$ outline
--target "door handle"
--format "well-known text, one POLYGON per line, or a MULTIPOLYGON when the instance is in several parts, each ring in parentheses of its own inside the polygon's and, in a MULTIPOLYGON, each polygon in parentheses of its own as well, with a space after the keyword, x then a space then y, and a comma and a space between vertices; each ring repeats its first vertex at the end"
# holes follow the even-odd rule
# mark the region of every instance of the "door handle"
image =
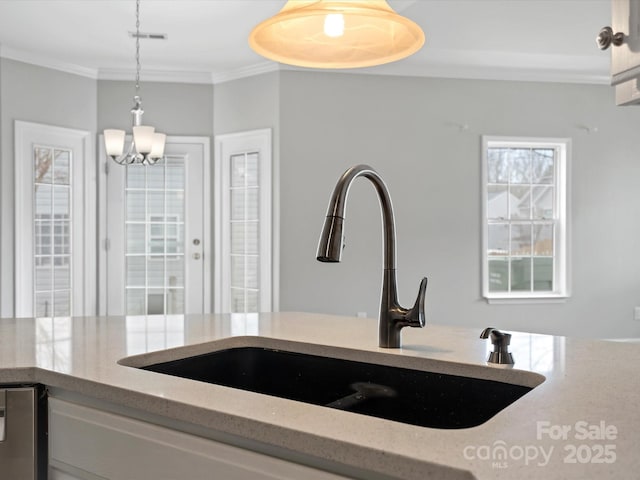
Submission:
POLYGON ((195 253, 192 255, 193 259, 198 260, 202 257, 201 256, 200 253, 195 253))

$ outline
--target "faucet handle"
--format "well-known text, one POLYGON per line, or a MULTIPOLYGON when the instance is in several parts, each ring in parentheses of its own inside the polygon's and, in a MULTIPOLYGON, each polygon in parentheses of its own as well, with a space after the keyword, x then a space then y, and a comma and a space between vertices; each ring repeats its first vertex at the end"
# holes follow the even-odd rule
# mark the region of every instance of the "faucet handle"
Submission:
POLYGON ((414 305, 407 313, 408 326, 421 328, 425 326, 426 322, 425 315, 425 307, 426 291, 428 280, 425 276, 421 281, 419 288, 418 296, 414 305))
POLYGON ((487 362, 491 364, 497 364, 505 366, 511 366, 515 363, 512 355, 508 350, 511 338, 511 334, 501 332, 501 331, 493 327, 488 327, 483 330, 480 335, 480 338, 485 339, 490 338, 493 345, 494 349, 489 355, 487 362))

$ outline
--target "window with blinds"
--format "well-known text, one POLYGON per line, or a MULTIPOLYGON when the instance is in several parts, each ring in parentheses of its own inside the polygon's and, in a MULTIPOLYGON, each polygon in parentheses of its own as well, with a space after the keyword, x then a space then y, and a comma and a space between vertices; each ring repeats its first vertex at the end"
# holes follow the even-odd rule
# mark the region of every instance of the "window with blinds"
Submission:
POLYGON ((230 269, 231 313, 259 312, 259 248, 260 244, 259 237, 260 226, 259 211, 260 188, 259 183, 259 154, 255 152, 246 152, 241 154, 234 154, 229 158, 230 164, 231 179, 229 192, 231 212, 230 219, 231 271, 230 269))
POLYGON ((68 316, 72 315, 71 300, 72 278, 72 253, 71 230, 72 221, 71 182, 71 151, 47 146, 33 146, 34 174, 33 184, 34 214, 33 225, 34 239, 34 312, 36 317, 68 316))
POLYGON ((136 165, 127 165, 125 195, 126 265, 126 315, 183 314, 185 309, 185 233, 185 158, 181 156, 168 156, 151 167, 136 165))

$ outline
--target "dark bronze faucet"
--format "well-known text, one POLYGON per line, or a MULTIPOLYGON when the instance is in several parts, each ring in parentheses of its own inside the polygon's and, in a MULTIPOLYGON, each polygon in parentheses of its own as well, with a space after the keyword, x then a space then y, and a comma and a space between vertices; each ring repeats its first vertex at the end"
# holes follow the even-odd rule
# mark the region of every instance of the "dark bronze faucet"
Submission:
POLYGON ((384 232, 383 257, 384 266, 382 292, 379 320, 379 346, 386 348, 399 348, 401 344, 401 329, 406 326, 415 327, 425 327, 425 315, 424 310, 427 282, 427 278, 423 278, 420 285, 417 299, 414 306, 409 310, 398 305, 397 294, 396 269, 395 224, 392 203, 386 185, 378 173, 372 168, 366 165, 357 165, 347 170, 338 181, 334 190, 328 207, 327 214, 318 247, 317 260, 324 262, 339 262, 344 244, 343 235, 343 226, 345 215, 345 211, 349 188, 355 179, 361 176, 366 178, 372 182, 378 194, 382 211, 382 216, 384 232))

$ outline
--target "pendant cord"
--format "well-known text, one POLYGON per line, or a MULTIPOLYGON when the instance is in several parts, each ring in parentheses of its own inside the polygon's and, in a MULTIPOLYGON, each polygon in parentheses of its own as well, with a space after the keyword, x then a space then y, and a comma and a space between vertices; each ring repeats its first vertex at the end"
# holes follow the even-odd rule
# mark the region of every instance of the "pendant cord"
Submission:
POLYGON ((136 96, 138 96, 139 92, 140 68, 140 36, 139 31, 140 23, 139 16, 140 0, 136 0, 136 79, 135 84, 136 96))

